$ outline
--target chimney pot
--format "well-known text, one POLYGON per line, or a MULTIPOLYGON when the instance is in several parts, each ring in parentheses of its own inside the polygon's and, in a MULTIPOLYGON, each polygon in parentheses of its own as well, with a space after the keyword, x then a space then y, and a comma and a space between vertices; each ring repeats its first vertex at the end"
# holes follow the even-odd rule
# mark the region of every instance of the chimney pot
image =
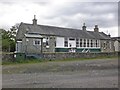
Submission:
POLYGON ((99 32, 99 30, 98 25, 95 25, 94 32, 99 32))
POLYGON ((86 32, 86 27, 85 23, 83 23, 82 30, 85 30, 86 32))
POLYGON ((109 32, 108 36, 111 37, 110 33, 109 32))
POLYGON ((37 25, 37 23, 36 14, 35 16, 34 14, 33 25, 37 25))

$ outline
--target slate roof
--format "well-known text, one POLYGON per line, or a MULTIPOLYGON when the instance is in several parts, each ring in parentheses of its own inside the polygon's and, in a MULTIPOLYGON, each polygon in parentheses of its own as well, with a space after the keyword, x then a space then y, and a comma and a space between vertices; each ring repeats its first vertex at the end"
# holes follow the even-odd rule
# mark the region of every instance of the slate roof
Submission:
POLYGON ((110 37, 104 33, 102 32, 87 31, 86 29, 86 31, 78 29, 68 28, 58 27, 54 26, 40 25, 36 25, 24 23, 21 23, 19 29, 18 28, 17 39, 23 38, 22 37, 22 35, 25 34, 26 29, 28 32, 26 33, 34 33, 46 35, 52 35, 56 36, 71 37, 82 38, 97 39, 110 39, 110 37), (25 33, 22 33, 23 32, 25 33))
POLYGON ((120 37, 112 37, 112 40, 118 40, 120 43, 120 37))

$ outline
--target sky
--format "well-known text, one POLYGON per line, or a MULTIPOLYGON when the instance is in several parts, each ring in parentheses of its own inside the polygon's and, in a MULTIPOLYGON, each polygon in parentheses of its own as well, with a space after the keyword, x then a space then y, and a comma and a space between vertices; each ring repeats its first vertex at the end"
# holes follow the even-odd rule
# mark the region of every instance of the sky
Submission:
POLYGON ((21 22, 28 23, 32 24, 32 20, 34 16, 35 15, 36 15, 37 21, 38 24, 43 25, 57 26, 61 27, 72 28, 81 29, 84 22, 86 24, 87 28, 87 30, 92 31, 94 30, 94 26, 97 25, 98 25, 100 33, 101 32, 105 32, 103 33, 109 34, 113 37, 119 36, 118 35, 118 4, 117 0, 110 0, 110 2, 104 2, 104 0, 99 1, 99 2, 96 0, 92 1, 84 0, 84 2, 80 0, 1 0, 0 3, 0 28, 7 30, 9 30, 13 25, 21 23, 21 22))

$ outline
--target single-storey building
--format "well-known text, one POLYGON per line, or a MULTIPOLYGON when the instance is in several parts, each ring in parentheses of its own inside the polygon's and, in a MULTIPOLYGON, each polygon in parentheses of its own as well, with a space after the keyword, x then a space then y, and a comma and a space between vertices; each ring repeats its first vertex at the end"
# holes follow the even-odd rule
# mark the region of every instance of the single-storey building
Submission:
POLYGON ((96 26, 95 24, 94 31, 88 31, 86 28, 85 22, 83 25, 82 30, 78 29, 68 28, 52 26, 45 25, 41 25, 37 24, 37 20, 35 16, 34 15, 33 23, 31 24, 21 22, 23 23, 21 23, 17 32, 16 41, 16 52, 19 53, 34 53, 51 52, 113 52, 114 50, 114 43, 111 39, 110 35, 107 35, 103 32, 99 32, 99 28, 97 24, 96 26))
POLYGON ((114 42, 114 44, 115 52, 119 52, 120 50, 120 37, 112 37, 112 39, 114 42))

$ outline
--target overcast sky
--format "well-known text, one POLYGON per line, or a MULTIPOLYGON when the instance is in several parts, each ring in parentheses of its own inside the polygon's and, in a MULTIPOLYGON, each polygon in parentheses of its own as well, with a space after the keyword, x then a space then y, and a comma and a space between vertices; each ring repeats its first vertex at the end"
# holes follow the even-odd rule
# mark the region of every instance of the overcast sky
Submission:
MULTIPOLYGON (((83 23, 86 23, 87 29, 91 31, 93 31, 94 25, 96 25, 96 23, 99 27, 99 31, 108 34, 110 33, 112 37, 117 36, 118 36, 118 3, 116 2, 95 2, 86 2, 80 2, 80 0, 59 0, 61 1, 55 0, 46 0, 48 1, 42 0, 22 0, 24 1, 18 0, 11 0, 10 2, 7 0, 1 0, 0 3, 0 28, 2 28, 8 30, 9 30, 9 28, 17 23, 22 23, 20 22, 28 23, 32 23, 32 20, 35 14, 38 21, 38 24, 46 25, 59 26, 73 28, 81 29, 83 23)), ((112 1, 114 0, 110 0, 112 1)))

